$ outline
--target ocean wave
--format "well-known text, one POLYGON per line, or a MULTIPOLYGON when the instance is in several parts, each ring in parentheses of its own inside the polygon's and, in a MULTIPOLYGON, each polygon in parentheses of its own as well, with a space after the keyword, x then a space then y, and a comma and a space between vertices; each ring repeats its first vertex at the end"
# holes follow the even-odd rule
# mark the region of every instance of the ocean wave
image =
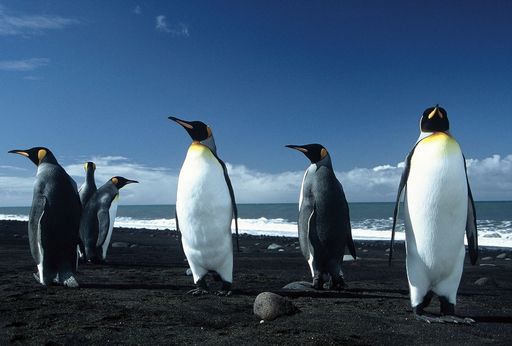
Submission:
MULTIPOLYGON (((238 218, 239 233, 245 233, 253 235, 267 235, 276 236, 297 237, 297 223, 289 221, 283 218, 269 218, 262 217, 253 219, 238 218)), ((507 220, 503 221, 483 220, 477 220, 478 236, 479 245, 485 246, 502 247, 512 247, 512 221, 507 220)), ((365 219, 352 221, 352 234, 354 239, 359 240, 390 240, 393 218, 385 218, 383 219, 365 219)), ((117 217, 115 221, 115 226, 125 228, 142 228, 156 230, 176 229, 176 223, 174 218, 139 219, 130 217, 117 217)), ((12 214, 0 214, 0 221, 5 220, 28 221, 28 215, 12 214)), ((396 241, 405 241, 405 235, 403 221, 399 220, 395 237, 396 241)), ((232 229, 234 233, 235 226, 233 220, 232 229)))

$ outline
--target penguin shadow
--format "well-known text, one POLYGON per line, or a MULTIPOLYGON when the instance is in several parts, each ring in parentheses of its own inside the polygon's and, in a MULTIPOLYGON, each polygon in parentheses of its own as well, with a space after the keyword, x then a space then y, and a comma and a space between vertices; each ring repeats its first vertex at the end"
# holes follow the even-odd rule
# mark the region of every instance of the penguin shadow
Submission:
MULTIPOLYGON (((319 298, 338 299, 342 298, 351 299, 392 299, 409 300, 408 294, 409 294, 408 290, 392 289, 372 289, 348 288, 339 291, 335 290, 317 290, 309 289, 305 290, 287 289, 282 288, 280 289, 271 289, 270 291, 285 297, 292 298, 319 298)), ((232 292, 236 295, 256 296, 262 292, 261 290, 247 290, 237 289, 232 292)))
POLYGON ((472 318, 475 322, 486 323, 501 323, 512 324, 512 316, 472 316, 469 318, 472 318))
POLYGON ((90 283, 86 283, 84 284, 80 284, 80 288, 87 289, 105 289, 128 290, 164 290, 183 291, 189 289, 189 286, 183 286, 160 284, 155 284, 133 283, 122 284, 116 283, 112 284, 90 283))

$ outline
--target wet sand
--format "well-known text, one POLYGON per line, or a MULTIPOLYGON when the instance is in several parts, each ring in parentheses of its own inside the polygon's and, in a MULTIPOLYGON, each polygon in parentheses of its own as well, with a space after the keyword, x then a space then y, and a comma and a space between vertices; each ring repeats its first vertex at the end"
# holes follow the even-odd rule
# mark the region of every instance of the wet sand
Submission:
MULTIPOLYGON (((234 257, 234 296, 221 298, 213 294, 197 297, 185 294, 194 287, 192 277, 186 275, 187 266, 175 231, 115 229, 113 235, 110 247, 105 265, 80 264, 76 278, 81 288, 71 289, 60 286, 45 287, 37 283, 32 274, 36 269, 29 248, 26 222, 0 221, 0 345, 302 345, 416 345, 439 344, 462 345, 512 345, 512 260, 496 257, 504 253, 512 257, 511 249, 481 248, 479 261, 475 267, 466 260, 457 302, 457 315, 474 318, 475 325, 428 324, 414 320, 410 304, 405 266, 405 251, 403 243, 396 244, 392 266, 388 267, 388 242, 356 241, 359 260, 344 262, 344 270, 348 288, 344 291, 293 291, 282 289, 287 284, 297 281, 311 281, 308 265, 301 255, 296 238, 244 236, 240 238, 241 252, 234 257), (287 298, 300 312, 263 323, 253 312, 253 304, 258 293, 271 291, 287 298), (266 249, 273 243, 283 246, 283 251, 266 249), (490 281, 480 286, 474 282, 486 276, 490 281)), ((427 311, 436 315, 439 311, 439 303, 435 298, 427 311)), ((208 280, 212 290, 221 288, 212 280, 208 280)))

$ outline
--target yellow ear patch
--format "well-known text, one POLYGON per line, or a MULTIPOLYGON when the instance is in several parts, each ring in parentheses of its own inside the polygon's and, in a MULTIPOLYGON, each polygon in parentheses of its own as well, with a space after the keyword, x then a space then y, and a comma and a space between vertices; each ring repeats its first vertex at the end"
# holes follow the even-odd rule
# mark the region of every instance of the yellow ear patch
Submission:
POLYGON ((40 151, 39 149, 38 156, 39 164, 41 164, 42 160, 43 160, 47 153, 46 150, 42 149, 40 151))
POLYGON ((117 178, 113 178, 111 179, 115 186, 116 184, 116 187, 118 183, 118 179, 117 178))
POLYGON ((441 118, 442 120, 443 116, 438 107, 435 107, 433 111, 428 115, 428 119, 430 119, 436 115, 436 112, 440 118, 441 118))
POLYGON ((209 126, 207 126, 207 129, 208 137, 211 137, 212 136, 212 132, 209 126))
POLYGON ((322 148, 320 154, 321 159, 324 159, 327 155, 328 154, 326 149, 324 148, 322 148))

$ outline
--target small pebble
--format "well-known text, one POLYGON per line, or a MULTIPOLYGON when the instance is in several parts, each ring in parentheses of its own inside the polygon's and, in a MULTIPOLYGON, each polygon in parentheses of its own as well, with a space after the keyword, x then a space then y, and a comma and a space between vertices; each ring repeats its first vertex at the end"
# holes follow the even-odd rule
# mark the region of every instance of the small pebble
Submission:
POLYGON ((269 245, 267 249, 272 250, 276 250, 284 248, 280 245, 274 243, 274 244, 269 245))
POLYGON ((508 257, 508 254, 507 253, 503 253, 495 257, 498 259, 504 259, 508 257))
POLYGON ((485 261, 494 260, 494 257, 489 256, 487 257, 483 257, 482 260, 485 261))
POLYGON ((112 243, 111 247, 114 248, 126 248, 130 247, 130 244, 125 242, 116 242, 112 243))
POLYGON ((484 277, 479 279, 474 283, 477 285, 481 286, 492 285, 496 285, 496 284, 495 280, 488 277, 484 277))

